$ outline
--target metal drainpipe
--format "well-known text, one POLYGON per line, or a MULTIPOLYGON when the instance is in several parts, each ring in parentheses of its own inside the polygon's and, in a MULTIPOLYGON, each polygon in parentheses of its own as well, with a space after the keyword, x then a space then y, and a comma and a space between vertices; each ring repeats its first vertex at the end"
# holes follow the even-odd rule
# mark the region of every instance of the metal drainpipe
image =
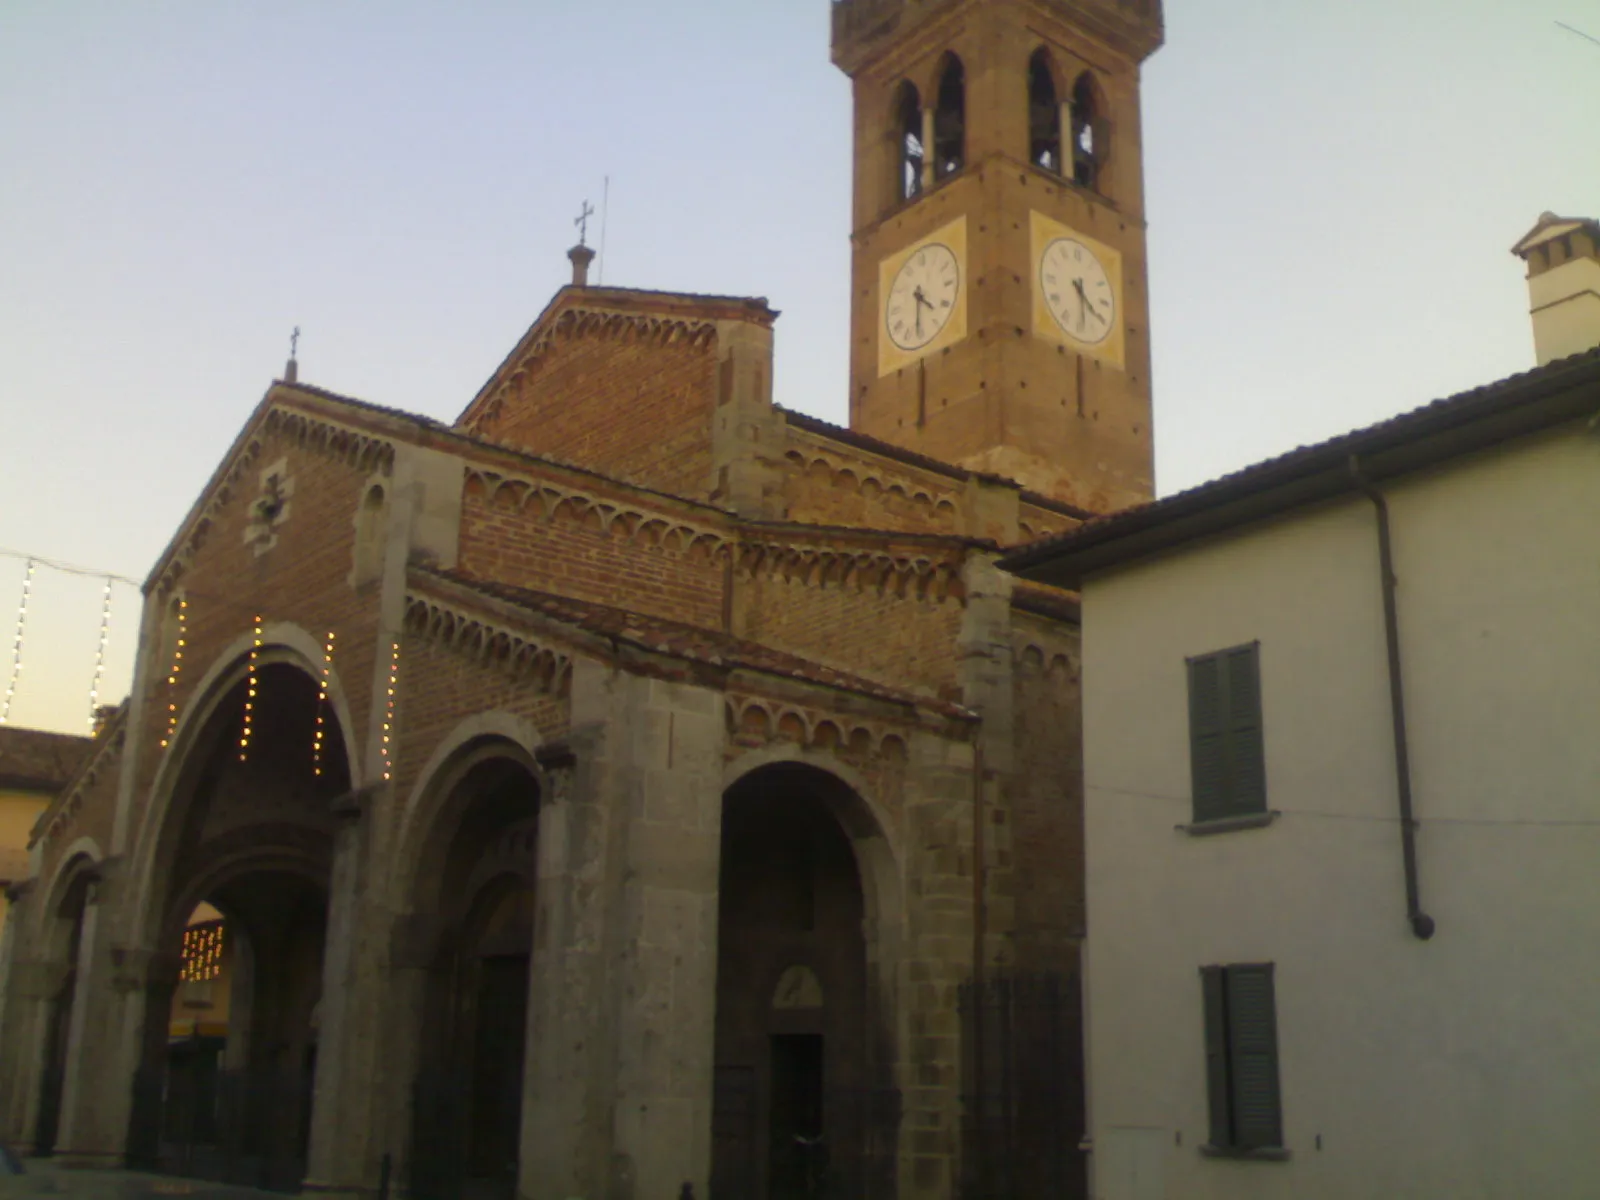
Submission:
POLYGON ((1351 455, 1348 472, 1356 485, 1372 502, 1376 511, 1388 661, 1388 671, 1408 922, 1414 935, 1422 941, 1433 937, 1436 926, 1434 919, 1422 911, 1420 904, 1416 847, 1416 823, 1413 812, 1408 742, 1406 729, 1396 597, 1397 577, 1394 569, 1388 505, 1382 493, 1362 474, 1358 457, 1351 455))

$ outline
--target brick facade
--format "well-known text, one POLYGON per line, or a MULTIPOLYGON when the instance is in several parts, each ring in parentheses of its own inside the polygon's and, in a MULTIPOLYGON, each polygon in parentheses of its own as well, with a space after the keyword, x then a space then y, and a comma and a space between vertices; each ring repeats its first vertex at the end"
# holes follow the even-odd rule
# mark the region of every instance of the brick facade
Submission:
MULTIPOLYGON (((771 403, 773 312, 765 301, 576 285, 561 290, 452 426, 287 382, 272 385, 151 574, 132 696, 38 829, 39 876, 12 913, 0 996, 0 1137, 90 1160, 171 1166, 170 1129, 185 1127, 166 1014, 182 999, 181 930, 196 902, 212 903, 250 953, 213 1066, 241 1088, 274 1080, 275 1108, 237 1136, 279 1181, 350 1193, 374 1188, 387 1158, 414 1191, 475 1180, 536 1200, 674 1193, 769 1198, 804 1185, 824 1134, 839 1195, 943 1198, 971 1179, 993 1093, 985 987, 1024 974, 1075 987, 1084 922, 1076 612, 1067 597, 1015 586, 994 564, 1008 546, 1077 526, 1095 505, 1143 493, 1145 382, 1092 380, 1073 421, 1117 423, 1099 434, 1060 423, 1056 394, 1022 403, 1019 364, 1051 370, 1056 351, 990 339, 949 370, 979 401, 934 390, 935 418, 904 433, 905 380, 866 381, 862 428, 839 429, 771 403), (1017 420, 977 450, 1014 377, 1017 420), (994 472, 1016 458, 1047 495, 994 472)), ((1071 1102, 1039 1127, 1082 1174, 1071 1102)), ((925 210, 932 221, 982 184, 972 172, 925 210)), ((1058 1040, 1076 1038, 1075 1010, 1047 1016, 1058 1040)), ((1059 1096, 1080 1095, 1070 1063, 1059 1096)))

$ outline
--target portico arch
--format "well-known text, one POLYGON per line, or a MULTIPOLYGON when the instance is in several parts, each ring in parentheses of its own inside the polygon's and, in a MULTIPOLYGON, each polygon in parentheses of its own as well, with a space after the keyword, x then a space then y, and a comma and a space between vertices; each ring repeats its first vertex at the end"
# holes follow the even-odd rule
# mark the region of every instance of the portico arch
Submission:
POLYGON ((828 756, 778 750, 741 761, 730 772, 724 794, 720 860, 712 1197, 781 1200, 823 1185, 842 1198, 892 1195, 898 1120, 894 968, 903 934, 899 873, 887 829, 859 776, 828 756))
POLYGON ((168 1170, 279 1187, 296 1186, 305 1171, 318 1055, 320 998, 335 837, 335 800, 353 790, 349 710, 331 671, 325 682, 319 647, 302 631, 282 625, 241 637, 207 672, 170 739, 132 852, 133 904, 129 930, 146 961, 142 1029, 127 1138, 129 1160, 168 1170), (240 968, 206 986, 189 956, 220 939, 240 968), (212 941, 201 943, 193 935, 196 921, 216 927, 212 941))
POLYGON ((542 775, 533 759, 528 726, 500 714, 463 723, 442 745, 409 800, 395 856, 391 891, 401 912, 391 944, 393 1014, 388 1027, 395 1086, 410 1096, 408 1127, 401 1131, 393 1113, 389 1125, 406 1144, 407 1185, 418 1196, 457 1195, 466 1187, 478 1196, 512 1195, 520 1159, 529 982, 532 960, 542 775))

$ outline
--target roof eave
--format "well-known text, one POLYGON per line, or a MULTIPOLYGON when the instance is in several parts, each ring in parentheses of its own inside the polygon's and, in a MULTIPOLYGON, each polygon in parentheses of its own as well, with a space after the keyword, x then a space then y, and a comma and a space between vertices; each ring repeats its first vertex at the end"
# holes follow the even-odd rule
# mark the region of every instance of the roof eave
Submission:
POLYGON ((1383 427, 1341 438, 1292 463, 1262 465, 1227 483, 1153 505, 1148 509, 1039 544, 1000 560, 999 566, 1029 580, 1077 590, 1090 575, 1189 543, 1357 491, 1352 464, 1372 483, 1392 479, 1596 413, 1600 406, 1600 360, 1589 360, 1557 375, 1513 382, 1506 395, 1479 398, 1480 405, 1417 414, 1416 426, 1397 431, 1383 427))

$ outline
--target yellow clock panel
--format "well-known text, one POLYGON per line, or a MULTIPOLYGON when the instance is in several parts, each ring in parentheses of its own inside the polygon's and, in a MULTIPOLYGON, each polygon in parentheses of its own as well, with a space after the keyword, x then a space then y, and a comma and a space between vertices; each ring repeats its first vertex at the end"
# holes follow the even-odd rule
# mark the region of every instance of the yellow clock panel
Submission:
POLYGON ((1034 309, 1033 322, 1035 335, 1122 369, 1125 353, 1122 258, 1119 251, 1034 211, 1031 216, 1034 309))
POLYGON ((964 339, 967 333, 967 224, 964 216, 880 262, 879 297, 879 372, 880 378, 964 339))

